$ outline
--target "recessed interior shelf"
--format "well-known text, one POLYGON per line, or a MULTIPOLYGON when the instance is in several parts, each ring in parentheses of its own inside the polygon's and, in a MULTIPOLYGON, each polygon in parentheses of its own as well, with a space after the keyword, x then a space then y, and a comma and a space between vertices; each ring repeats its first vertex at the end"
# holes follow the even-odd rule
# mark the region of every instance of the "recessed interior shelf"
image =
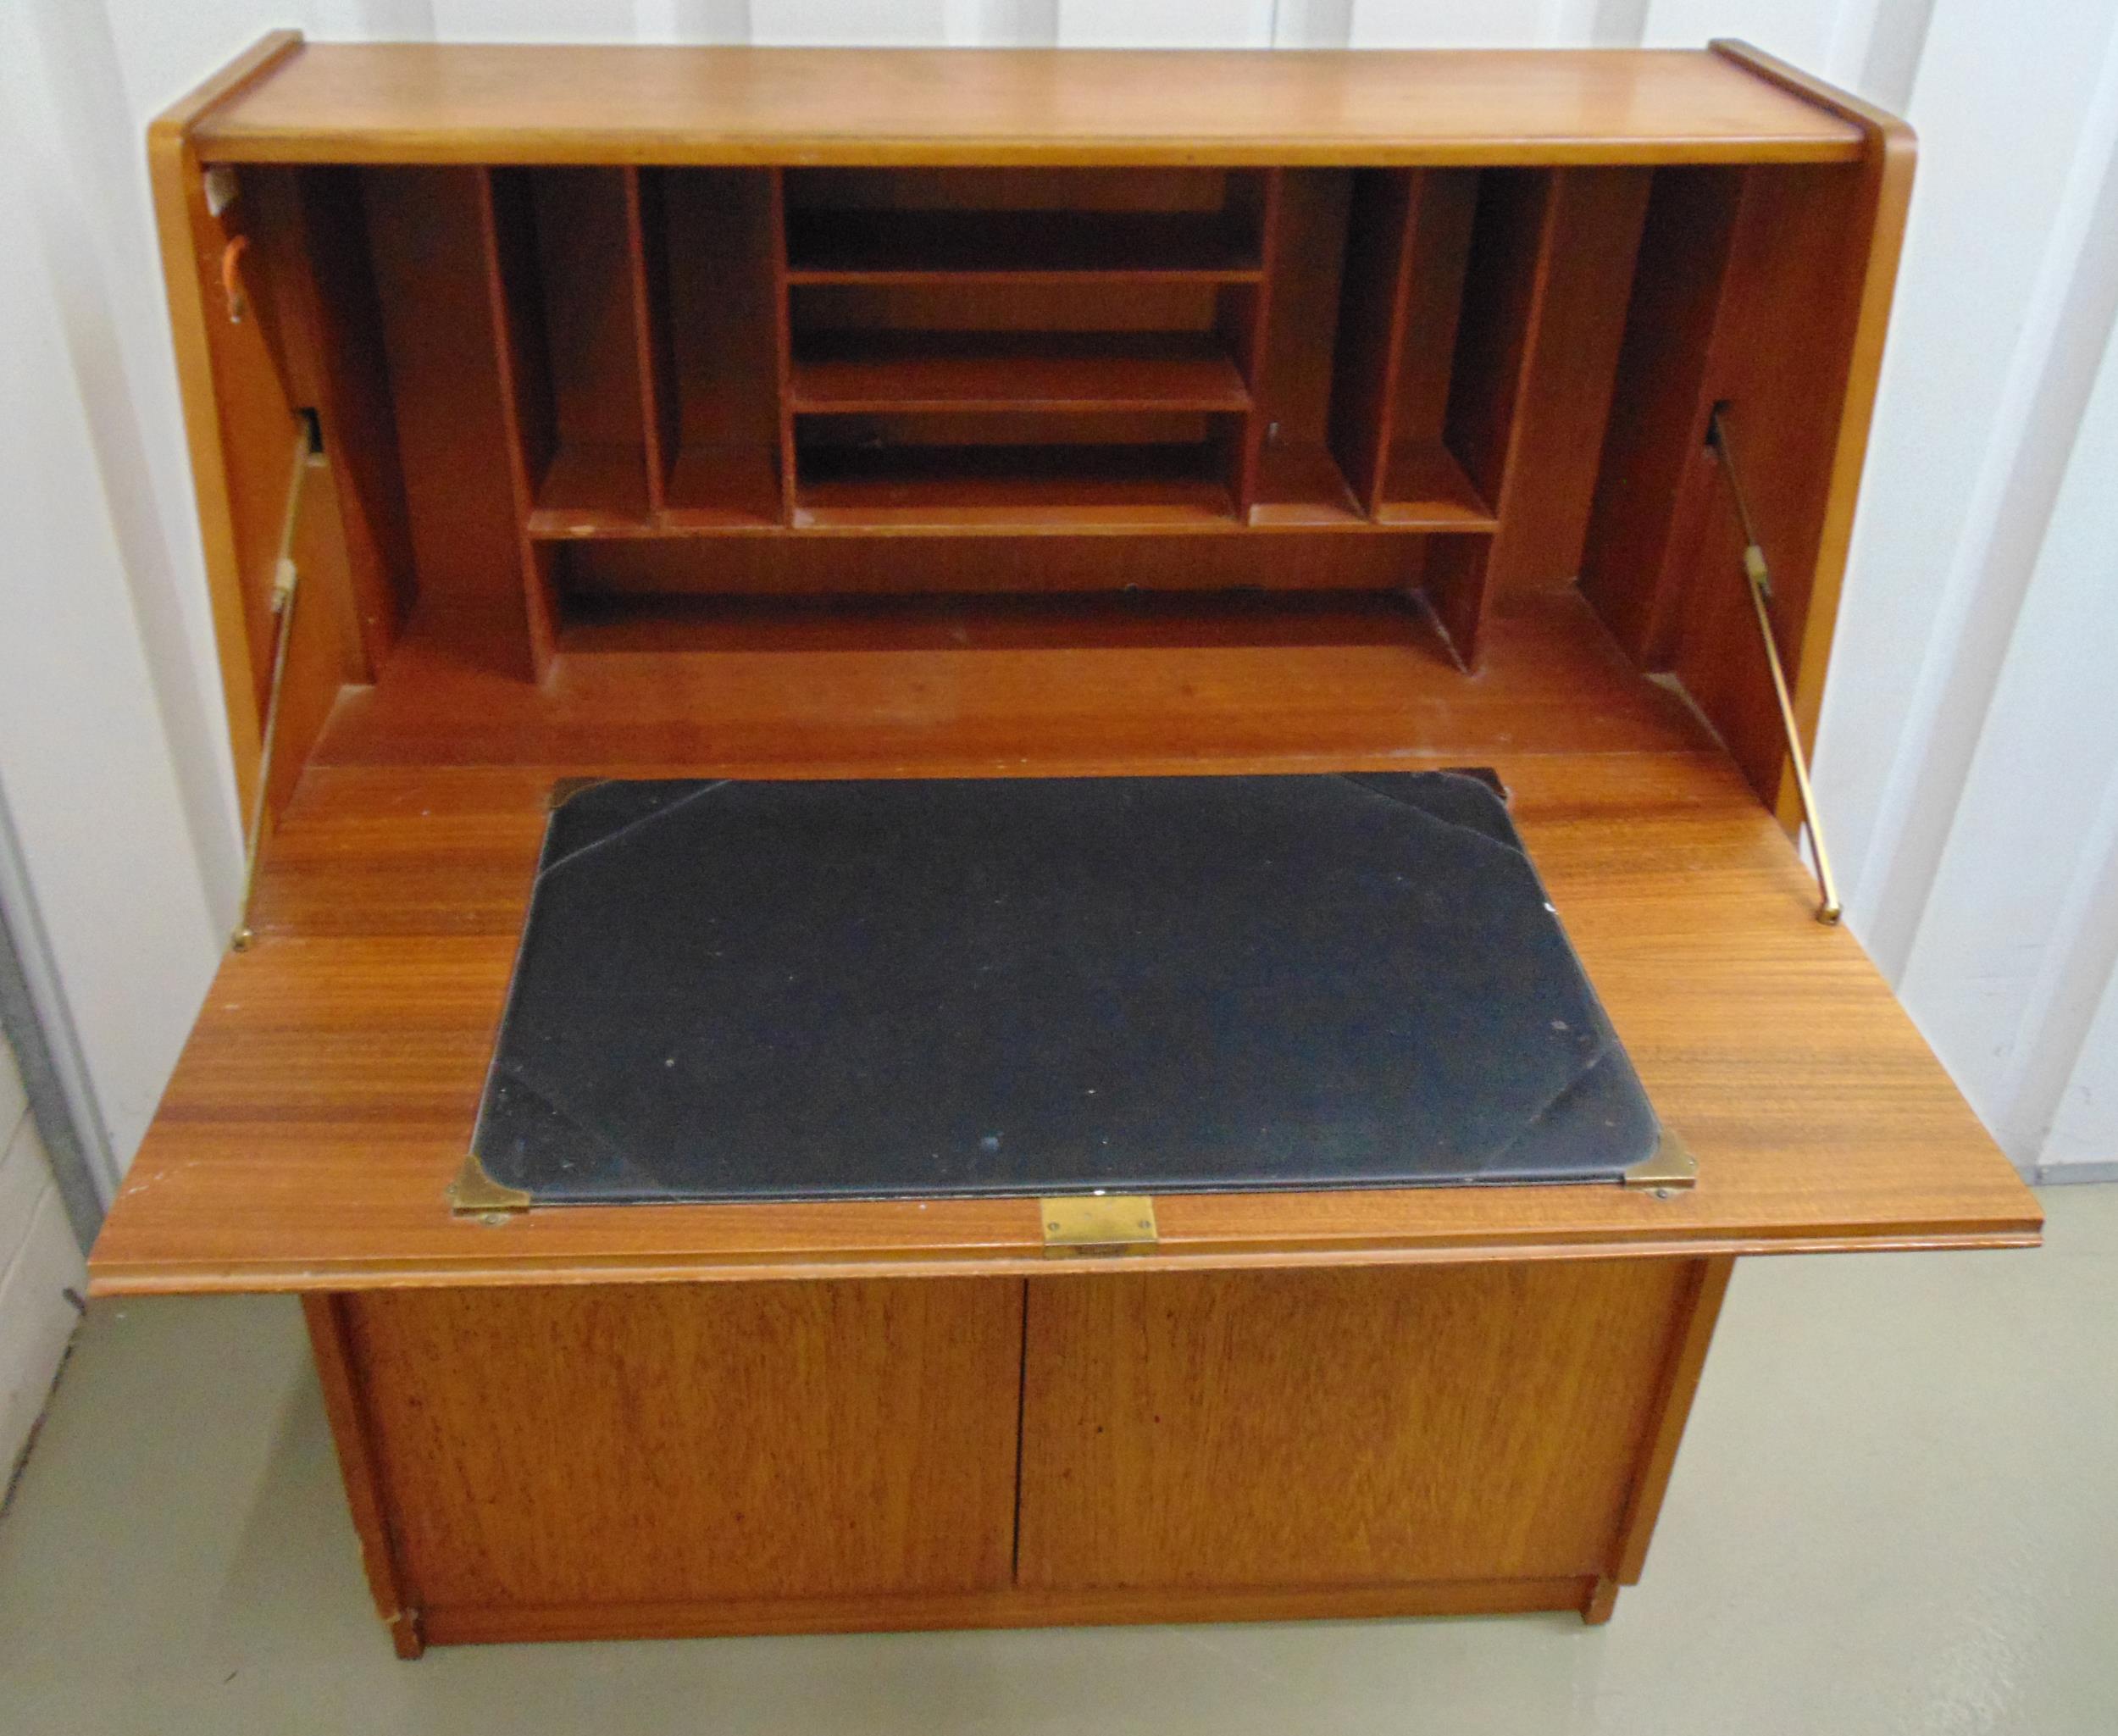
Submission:
POLYGON ((826 209, 788 213, 788 280, 795 284, 1080 280, 1092 278, 1256 281, 1263 274, 1256 243, 1220 213, 912 210, 890 211, 826 209))
POLYGON ((1234 522, 1234 502, 1215 450, 1206 445, 1045 446, 821 446, 801 453, 793 523, 797 528, 862 527, 880 530, 1094 529, 1226 525, 1234 522))
POLYGON ((800 339, 793 359, 790 401, 796 412, 952 411, 1092 412, 1114 410, 1224 412, 1245 410, 1250 402, 1249 391, 1224 347, 1211 335, 1174 332, 1128 333, 863 331, 812 333, 800 339))
POLYGON ((658 527, 669 531, 768 528, 782 523, 780 491, 773 448, 762 442, 748 444, 702 444, 681 446, 677 454, 665 488, 665 505, 657 518, 658 527))
POLYGON ((1362 525, 1366 520, 1331 452, 1322 443, 1267 444, 1261 453, 1257 483, 1247 519, 1252 526, 1299 526, 1342 528, 1362 525))
POLYGON ((646 474, 638 446, 619 444, 563 446, 555 452, 546 469, 529 521, 530 535, 541 538, 626 532, 646 526, 649 513, 646 474))
POLYGON ((491 269, 507 371, 533 658, 546 658, 575 607, 596 594, 771 596, 1155 589, 1400 590, 1424 594, 1473 661, 1525 322, 1537 202, 1550 178, 1472 169, 860 169, 665 168, 475 170, 490 193, 491 269))
POLYGON ((1438 440, 1401 440, 1391 448, 1384 471, 1382 494, 1373 515, 1378 523, 1411 529, 1439 530, 1492 531, 1498 522, 1455 457, 1438 440))

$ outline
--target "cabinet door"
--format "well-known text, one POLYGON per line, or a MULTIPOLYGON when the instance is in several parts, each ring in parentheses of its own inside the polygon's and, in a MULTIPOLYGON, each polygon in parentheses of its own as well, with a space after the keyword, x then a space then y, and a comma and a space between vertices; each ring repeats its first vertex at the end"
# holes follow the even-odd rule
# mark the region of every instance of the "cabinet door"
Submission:
POLYGON ((972 1590, 1005 1585, 1012 1561, 1023 1288, 1014 1278, 926 1281, 785 1282, 404 1291, 347 1298, 348 1336, 408 1602, 427 1611, 668 1604, 972 1590))
POLYGON ((1697 1262, 1638 1261, 1040 1278, 1029 1284, 1018 1579, 1026 1589, 1305 1587, 1594 1576, 1611 1571, 1632 1485, 1667 1388, 1666 1373, 1694 1303, 1697 1262))

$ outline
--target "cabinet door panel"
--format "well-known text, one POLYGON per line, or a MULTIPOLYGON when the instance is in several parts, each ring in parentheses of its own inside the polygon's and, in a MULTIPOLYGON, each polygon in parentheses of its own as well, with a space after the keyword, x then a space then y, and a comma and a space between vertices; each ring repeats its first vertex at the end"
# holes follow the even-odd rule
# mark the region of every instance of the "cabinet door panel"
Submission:
POLYGON ((1597 1574, 1609 1570, 1634 1474, 1660 1411, 1672 1355, 1693 1302, 1697 1262, 1639 1261, 1037 1278, 1029 1283, 1018 1579, 1025 1587, 1267 1587, 1597 1574))
POLYGON ((424 1609, 731 1600, 977 1589, 1005 1584, 1012 1560, 1023 1286, 1012 1278, 401 1291, 347 1298, 351 1342, 410 1602, 424 1609))

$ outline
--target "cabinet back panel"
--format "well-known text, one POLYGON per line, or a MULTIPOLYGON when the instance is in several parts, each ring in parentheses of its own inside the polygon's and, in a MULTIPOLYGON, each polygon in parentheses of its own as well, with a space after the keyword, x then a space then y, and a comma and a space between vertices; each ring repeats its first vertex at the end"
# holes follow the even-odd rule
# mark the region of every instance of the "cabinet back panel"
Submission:
POLYGON ((1219 535, 854 535, 582 541, 553 545, 562 596, 726 595, 808 596, 983 592, 1296 590, 1406 590, 1417 584, 1423 539, 1415 535, 1306 536, 1297 534, 1246 536, 1231 531, 1219 535))
POLYGON ((786 182, 789 208, 798 209, 1200 211, 1220 210, 1227 201, 1231 173, 1211 169, 913 168, 790 169, 786 182))

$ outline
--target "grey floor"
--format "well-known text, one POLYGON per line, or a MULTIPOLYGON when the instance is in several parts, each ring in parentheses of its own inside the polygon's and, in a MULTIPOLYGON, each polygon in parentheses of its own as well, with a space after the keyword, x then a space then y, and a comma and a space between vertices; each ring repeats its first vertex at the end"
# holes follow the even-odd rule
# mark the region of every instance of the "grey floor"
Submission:
POLYGON ((2040 1252, 1749 1261, 1738 1268, 1643 1585, 1622 1595, 1612 1624, 1589 1631, 1572 1617, 765 1639, 435 1650, 416 1665, 395 1661, 367 1604, 296 1308, 281 1300, 181 1301, 93 1307, 0 1533, 0 1729, 13 1736, 61 1733, 629 1732, 1139 1732, 1666 1733, 1922 1733, 2109 1736, 2118 1730, 2118 1187, 2048 1189, 2049 1245, 2040 1252))

